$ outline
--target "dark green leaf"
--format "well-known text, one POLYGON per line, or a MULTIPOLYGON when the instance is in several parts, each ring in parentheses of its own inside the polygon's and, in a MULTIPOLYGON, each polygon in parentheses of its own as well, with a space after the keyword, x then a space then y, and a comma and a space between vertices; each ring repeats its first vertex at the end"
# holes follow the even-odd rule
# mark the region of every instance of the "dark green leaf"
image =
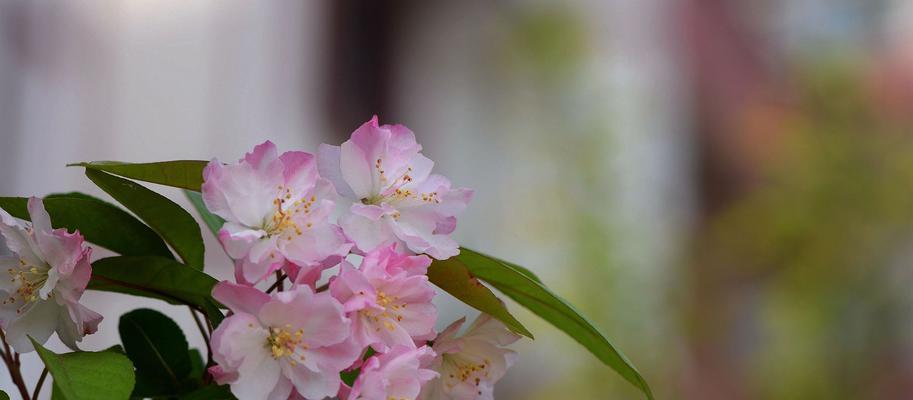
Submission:
POLYGON ((218 327, 221 322, 223 321, 224 317, 219 307, 225 308, 211 298, 202 305, 203 310, 208 318, 212 324, 214 328, 218 327))
POLYGON ((200 309, 208 307, 207 303, 213 302, 210 295, 213 287, 217 282, 214 278, 200 271, 189 268, 173 260, 159 257, 145 256, 121 256, 101 259, 93 262, 93 275, 89 285, 89 289, 117 292, 165 300, 173 304, 188 304, 200 309))
POLYGON ((98 186, 126 207, 144 221, 162 237, 178 254, 187 265, 197 269, 202 269, 204 260, 204 246, 199 226, 190 214, 181 207, 165 197, 134 182, 102 172, 86 168, 86 175, 98 186))
POLYGON ((5 391, 1 390, 0 391, 0 400, 10 400, 10 398, 8 394, 5 391))
POLYGON ((185 194, 213 234, 217 237, 219 231, 224 224, 225 220, 209 211, 203 202, 201 193, 184 189, 185 194))
MULTIPOLYGON (((65 228, 71 231, 78 230, 88 241, 123 255, 156 255, 171 258, 172 254, 160 237, 150 228, 125 211, 111 204, 84 194, 70 193, 48 196, 43 201, 55 228, 65 228)), ((16 218, 30 220, 27 209, 27 198, 15 197, 1 197, 0 206, 16 218)))
POLYGON ((198 380, 202 379, 204 373, 205 367, 205 362, 202 355, 198 349, 193 348, 188 351, 188 356, 191 362, 191 368, 190 377, 193 379, 198 380))
POLYGON ((184 335, 178 325, 165 315, 150 309, 137 309, 121 316, 118 328, 125 351, 135 367, 138 381, 142 378, 144 382, 142 391, 138 382, 134 396, 148 396, 176 394, 180 392, 191 372, 192 366, 188 351, 188 344, 184 335))
POLYGON ((180 400, 235 400, 236 398, 232 394, 229 387, 227 385, 223 386, 215 386, 213 385, 204 387, 195 391, 179 397, 180 400))
POLYGON ((76 352, 64 354, 56 354, 46 349, 32 339, 35 349, 47 368, 53 379, 55 390, 62 397, 68 400, 121 400, 129 397, 135 382, 133 366, 126 356, 113 351, 91 352, 76 352))
POLYGON ((57 385, 52 382, 52 385, 51 400, 66 400, 66 399, 62 394, 60 390, 57 385))
POLYGON ((173 161, 146 163, 128 163, 113 161, 107 161, 87 162, 70 164, 67 166, 79 166, 91 169, 103 171, 113 174, 132 179, 192 190, 199 191, 202 184, 202 172, 208 162, 197 160, 179 160, 173 161))
POLYGON ((612 368, 625 379, 646 394, 652 400, 652 393, 647 383, 626 356, 616 349, 609 341, 593 324, 566 301, 529 276, 503 261, 463 248, 458 256, 445 261, 461 264, 473 275, 484 281, 563 331, 581 344, 604 363, 612 368))
POLYGON ((491 315, 502 322, 513 332, 532 338, 532 333, 510 314, 503 302, 499 299, 485 286, 470 274, 466 266, 455 258, 442 261, 435 260, 428 270, 428 276, 430 281, 456 298, 478 310, 491 315))

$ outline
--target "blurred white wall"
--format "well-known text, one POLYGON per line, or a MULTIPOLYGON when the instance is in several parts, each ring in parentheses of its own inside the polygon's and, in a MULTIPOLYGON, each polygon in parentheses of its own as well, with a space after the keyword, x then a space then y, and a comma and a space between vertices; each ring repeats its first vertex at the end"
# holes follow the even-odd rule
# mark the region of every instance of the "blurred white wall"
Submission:
MULTIPOLYGON (((87 160, 152 161, 174 159, 236 159, 257 143, 270 138, 282 148, 317 148, 325 123, 315 111, 323 82, 317 75, 320 64, 312 61, 322 55, 323 2, 281 2, 144 0, 127 2, 0 2, 0 180, 0 194, 26 196, 76 190, 103 196, 82 174, 81 169, 63 167, 68 162, 87 160)), ((144 306, 165 310, 181 324, 193 347, 204 348, 188 311, 159 302, 86 291, 85 304, 106 316, 98 332, 82 342, 85 349, 100 349, 119 342, 116 324, 121 313, 144 306)), ((217 251, 207 254, 207 272, 229 278, 228 259, 217 251)), ((34 353, 23 357, 26 381, 33 385, 42 367, 34 353)), ((12 394, 15 390, 4 370, 0 375, 0 387, 12 394)), ((174 189, 162 191, 183 203, 183 198, 174 189)), ((55 337, 50 343, 53 350, 65 349, 55 337)), ((210 250, 219 246, 204 232, 210 250)), ((50 384, 45 383, 44 397, 50 396, 50 384)))

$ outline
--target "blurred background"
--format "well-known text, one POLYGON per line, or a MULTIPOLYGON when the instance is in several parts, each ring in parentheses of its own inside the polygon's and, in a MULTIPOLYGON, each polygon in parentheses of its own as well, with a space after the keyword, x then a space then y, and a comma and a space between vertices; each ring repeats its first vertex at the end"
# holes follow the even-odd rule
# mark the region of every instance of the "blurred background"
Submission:
MULTIPOLYGON (((279 2, 154 0, 69 2, 0 0, 0 194, 36 195, 75 190, 102 195, 70 162, 92 160, 235 159, 267 138, 285 149, 315 149, 318 142, 339 143, 372 115, 411 127, 442 174, 478 193, 456 232, 462 244, 531 267, 550 286, 584 311, 635 362, 660 399, 909 399, 913 390, 913 8, 912 0, 751 0, 463 1, 279 2)), ((538 340, 519 343, 520 361, 497 388, 498 399, 636 399, 639 393, 565 335, 512 304, 538 340)), ((186 310, 135 298, 88 292, 86 303, 106 316, 99 333, 85 339, 85 348, 98 349, 117 341, 117 316, 142 305, 165 310, 181 322, 192 345, 203 345, 186 310)), ((228 260, 218 250, 207 253, 207 271, 228 279, 228 260)), ((471 311, 441 297, 442 325, 471 311)), ((31 355, 24 357, 28 382, 35 382, 41 364, 31 355)), ((13 388, 3 372, 0 387, 13 388)), ((178 192, 161 191, 183 202, 178 192)))

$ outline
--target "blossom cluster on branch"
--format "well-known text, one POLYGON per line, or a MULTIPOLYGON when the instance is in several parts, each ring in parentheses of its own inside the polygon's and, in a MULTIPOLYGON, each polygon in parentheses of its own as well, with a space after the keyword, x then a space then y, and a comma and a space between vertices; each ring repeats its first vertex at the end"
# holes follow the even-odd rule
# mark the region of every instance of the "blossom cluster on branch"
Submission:
POLYGON ((220 282, 212 295, 233 312, 212 335, 216 365, 210 369, 218 382, 230 384, 233 392, 241 398, 285 399, 290 396, 316 400, 342 393, 346 399, 492 399, 492 385, 512 362, 513 353, 501 347, 520 338, 496 321, 483 316, 464 338, 454 338, 455 325, 438 338, 434 329, 438 314, 432 302, 435 292, 426 275, 432 257, 442 260, 458 254, 458 245, 450 236, 456 226, 456 219, 473 196, 471 189, 453 188, 447 178, 432 173, 433 162, 422 154, 412 132, 402 125, 379 125, 376 117, 356 130, 341 146, 322 145, 317 156, 296 150, 279 154, 271 141, 257 146, 236 164, 224 165, 215 159, 204 169, 203 200, 210 211, 227 220, 218 237, 229 255, 236 259, 236 283, 220 282), (268 294, 253 286, 277 273, 290 278, 291 286, 268 294), (351 388, 342 382, 339 373, 360 368, 360 373, 351 388), (325 270, 338 264, 339 268, 326 287, 316 287, 325 270), (351 264, 348 254, 363 256, 359 266, 351 264), (337 208, 343 211, 334 224, 333 217, 337 208))
MULTIPOLYGON (((329 397, 351 400, 460 399, 493 399, 493 387, 514 361, 515 353, 505 347, 519 339, 503 323, 483 313, 462 335, 457 334, 465 319, 458 320, 439 333, 434 329, 439 315, 432 301, 436 292, 427 275, 432 259, 445 260, 459 254, 460 248, 451 235, 473 194, 472 190, 452 187, 448 179, 432 173, 433 162, 423 155, 413 133, 402 125, 380 125, 376 116, 353 132, 350 139, 338 146, 322 145, 316 155, 298 150, 281 153, 268 140, 231 165, 214 159, 203 169, 202 200, 209 212, 225 220, 218 232, 219 243, 234 262, 235 282, 219 281, 210 294, 230 312, 211 333, 209 376, 241 399, 323 399, 329 397)), ((32 198, 27 202, 31 223, 19 221, 0 208, 0 230, 14 256, 0 258, 0 263, 10 276, 0 280, 0 325, 10 346, 19 354, 35 350, 31 340, 43 345, 54 332, 74 351, 84 335, 95 333, 102 317, 79 303, 92 275, 91 251, 80 232, 54 228, 41 199, 32 198)))

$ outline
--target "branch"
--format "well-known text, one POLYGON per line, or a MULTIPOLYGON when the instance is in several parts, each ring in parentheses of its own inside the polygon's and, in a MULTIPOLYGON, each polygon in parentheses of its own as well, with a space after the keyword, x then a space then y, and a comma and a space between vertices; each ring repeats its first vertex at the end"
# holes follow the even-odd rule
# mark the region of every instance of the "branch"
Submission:
POLYGON ((190 309, 191 314, 198 328, 205 343, 207 350, 207 361, 206 365, 208 366, 212 365, 212 352, 209 335, 207 331, 196 312, 192 307, 190 309))
POLYGON ((284 281, 287 277, 287 275, 285 274, 281 274, 281 276, 279 271, 277 271, 277 279, 275 283, 266 290, 266 293, 270 293, 279 288, 280 292, 282 290, 281 286, 284 281))
POLYGON ((2 340, 5 351, 6 349, 3 360, 6 365, 11 378, 11 379, 17 387, 23 400, 30 400, 31 398, 21 373, 19 359, 19 354, 13 351, 11 351, 4 332, 0 329, 0 338, 2 340))
POLYGON ((42 372, 37 383, 33 393, 32 395, 32 399, 37 400, 41 389, 49 371, 48 371, 47 367, 45 367, 42 372))

